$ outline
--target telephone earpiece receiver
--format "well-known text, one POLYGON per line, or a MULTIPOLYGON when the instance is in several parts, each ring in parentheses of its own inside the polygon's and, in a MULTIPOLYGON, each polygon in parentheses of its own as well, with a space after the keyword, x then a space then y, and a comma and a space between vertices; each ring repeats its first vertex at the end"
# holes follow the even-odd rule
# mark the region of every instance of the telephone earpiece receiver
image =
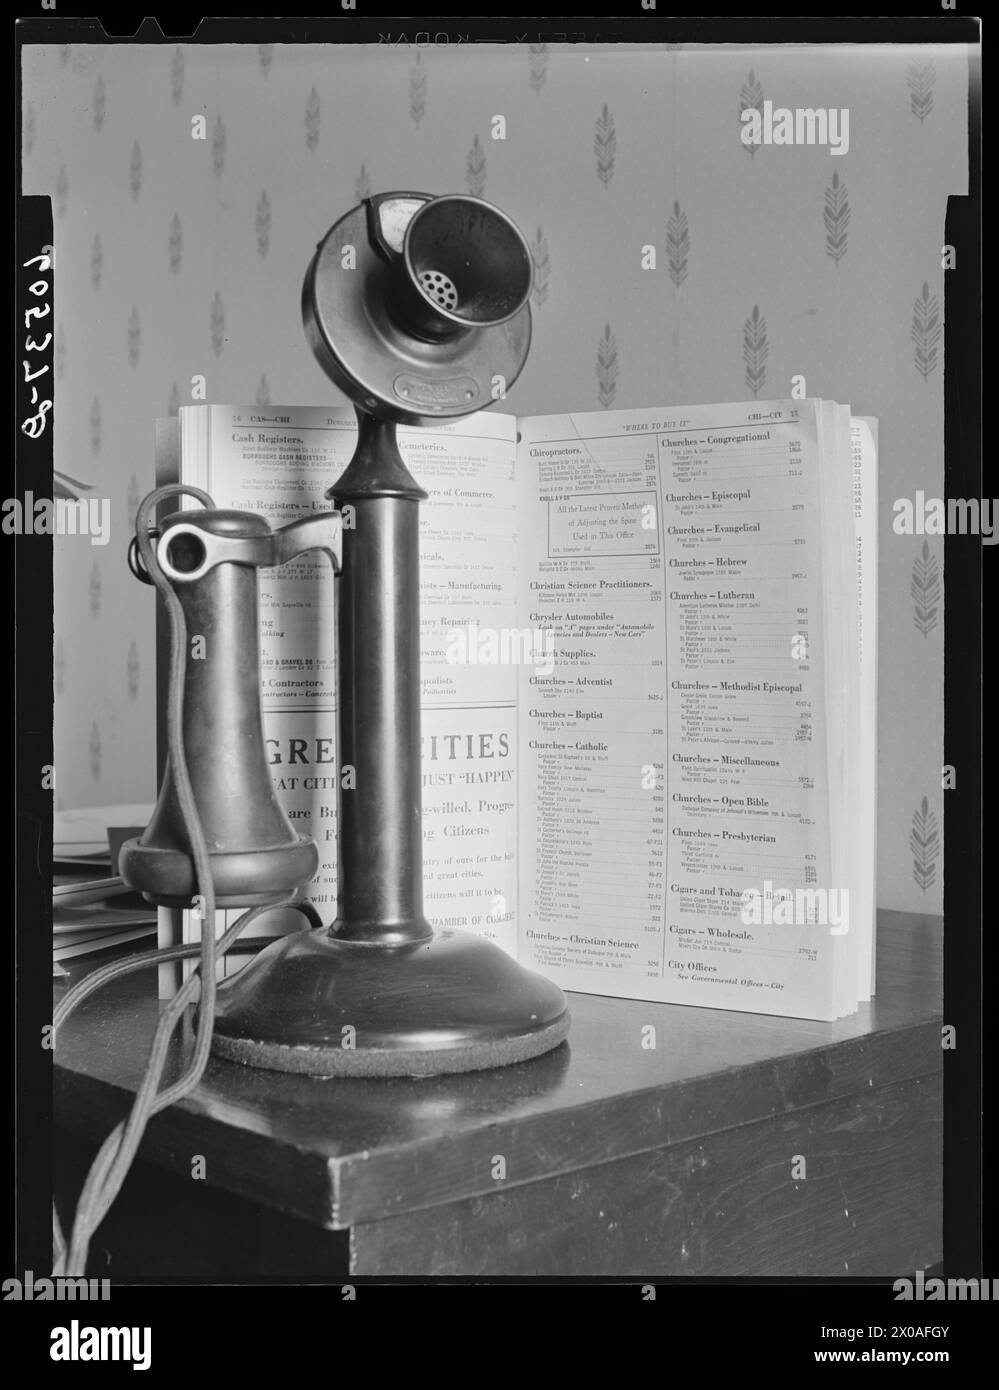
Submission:
MULTIPOLYGON (((161 521, 155 551, 160 571, 173 587, 184 615, 186 632, 201 636, 207 658, 186 661, 183 692, 183 741, 193 792, 207 842, 217 908, 264 906, 281 902, 313 879, 320 864, 315 840, 297 833, 275 795, 264 742, 261 700, 258 569, 278 566, 308 551, 325 551, 338 573, 342 555, 342 520, 334 513, 305 518, 274 530, 262 515, 213 508, 178 512, 161 521)), ((190 907, 199 887, 172 759, 168 759, 155 811, 141 837, 126 841, 119 855, 119 873, 126 884, 160 907, 190 907)))
POLYGON ((489 406, 509 390, 524 365, 530 347, 533 258, 522 233, 507 216, 485 201, 466 195, 431 196, 407 191, 371 197, 337 222, 321 242, 307 272, 303 290, 303 317, 310 343, 323 369, 360 409, 379 418, 409 425, 429 425, 439 419, 461 416, 489 406))

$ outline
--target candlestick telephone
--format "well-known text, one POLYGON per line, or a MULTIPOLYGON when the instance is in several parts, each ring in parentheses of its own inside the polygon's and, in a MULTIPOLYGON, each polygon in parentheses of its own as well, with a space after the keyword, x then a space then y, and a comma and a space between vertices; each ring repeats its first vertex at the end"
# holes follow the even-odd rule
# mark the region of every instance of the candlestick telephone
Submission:
POLYGON ((122 848, 118 870, 129 885, 158 905, 197 907, 206 923, 200 946, 170 948, 113 963, 88 975, 58 1006, 56 1028, 78 1002, 110 979, 158 961, 198 955, 199 966, 160 1016, 147 1073, 129 1116, 104 1143, 83 1189, 68 1249, 55 1216, 56 1273, 83 1273, 89 1240, 120 1188, 149 1117, 195 1087, 212 1052, 242 1064, 319 1076, 416 1076, 481 1069, 529 1060, 563 1042, 570 1019, 562 991, 485 940, 460 931, 434 931, 423 910, 420 747, 419 502, 426 497, 399 455, 395 428, 455 418, 488 406, 517 380, 530 347, 533 262, 523 236, 506 214, 477 198, 397 192, 367 199, 334 224, 319 245, 305 276, 301 306, 307 336, 322 368, 355 404, 359 432, 351 463, 328 492, 332 511, 275 530, 259 515, 217 509, 208 493, 180 486, 157 489, 140 504, 129 564, 159 591, 171 623, 171 654, 167 720, 169 757, 155 811, 143 835, 122 848), (337 764, 355 771, 339 791, 337 917, 324 924, 303 895, 319 864, 315 842, 296 833, 274 796, 263 747, 256 572, 309 550, 321 550, 335 568, 338 677, 337 764), (306 928, 272 942, 235 975, 216 984, 215 962, 258 915, 279 902, 298 908, 306 928), (184 1077, 159 1091, 170 1034, 196 1000, 194 1051, 184 1077), (202 506, 153 521, 155 507, 185 492, 202 506), (217 942, 210 926, 219 907, 249 908, 217 942), (186 659, 192 631, 206 638, 205 660, 186 659))

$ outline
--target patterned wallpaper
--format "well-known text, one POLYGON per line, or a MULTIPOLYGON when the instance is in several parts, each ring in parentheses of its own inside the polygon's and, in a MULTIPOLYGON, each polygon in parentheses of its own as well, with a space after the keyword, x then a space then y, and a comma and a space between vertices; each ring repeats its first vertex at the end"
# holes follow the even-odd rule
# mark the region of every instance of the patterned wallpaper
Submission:
POLYGON ((299 322, 299 284, 315 243, 338 216, 370 191, 404 188, 483 195, 501 206, 525 229, 536 263, 534 348, 508 407, 520 414, 787 396, 793 374, 805 374, 809 394, 833 397, 881 420, 879 902, 888 907, 941 910, 943 679, 942 538, 892 534, 892 499, 943 493, 942 245, 947 194, 967 192, 967 52, 957 47, 547 49, 545 45, 431 49, 408 47, 90 45, 24 49, 23 191, 53 196, 56 233, 57 469, 112 499, 112 542, 101 549, 78 537, 56 539, 56 755, 61 806, 153 799, 153 602, 125 570, 124 553, 136 504, 153 482, 152 421, 189 399, 191 376, 204 374, 210 401, 340 402, 312 359, 299 322), (819 146, 744 146, 739 112, 774 105, 850 108, 850 150, 840 157, 819 146), (642 269, 642 246, 656 247, 656 269, 642 269), (194 117, 204 117, 206 139, 191 139, 194 117))

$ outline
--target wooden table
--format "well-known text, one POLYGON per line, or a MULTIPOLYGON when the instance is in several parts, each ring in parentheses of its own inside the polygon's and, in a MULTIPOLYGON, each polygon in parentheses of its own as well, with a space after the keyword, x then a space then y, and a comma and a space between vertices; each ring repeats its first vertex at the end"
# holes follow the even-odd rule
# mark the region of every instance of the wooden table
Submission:
MULTIPOLYGON (((353 1275, 897 1276, 942 1258, 941 919, 882 910, 879 914, 878 990, 875 1002, 835 1024, 573 995, 570 1041, 542 1059, 491 1072, 420 1080, 318 1080, 253 1070, 215 1060, 190 1098, 153 1119, 143 1143, 140 1164, 94 1243, 95 1268, 114 1275, 347 1277, 353 1275), (655 1028, 655 1050, 642 1045, 649 1024, 655 1028)), ((122 1116, 141 1076, 158 1009, 152 970, 123 981, 86 1002, 60 1032, 55 1070, 55 1108, 65 1157, 79 1141, 96 1142, 122 1116)), ((79 1154, 62 1165, 67 1190, 80 1179, 79 1154)))

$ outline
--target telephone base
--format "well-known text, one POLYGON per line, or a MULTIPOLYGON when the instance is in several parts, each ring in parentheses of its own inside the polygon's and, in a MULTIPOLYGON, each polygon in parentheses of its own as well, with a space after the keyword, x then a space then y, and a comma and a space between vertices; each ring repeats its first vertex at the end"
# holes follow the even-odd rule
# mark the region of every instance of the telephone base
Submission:
POLYGON ((564 994, 554 983, 521 966, 497 946, 463 931, 442 931, 426 941, 393 946, 339 940, 326 928, 294 933, 269 945, 239 972, 218 985, 213 1050, 224 1058, 256 1067, 319 1076, 425 1076, 500 1067, 536 1057, 559 1045, 569 1032, 570 1018, 564 994))

